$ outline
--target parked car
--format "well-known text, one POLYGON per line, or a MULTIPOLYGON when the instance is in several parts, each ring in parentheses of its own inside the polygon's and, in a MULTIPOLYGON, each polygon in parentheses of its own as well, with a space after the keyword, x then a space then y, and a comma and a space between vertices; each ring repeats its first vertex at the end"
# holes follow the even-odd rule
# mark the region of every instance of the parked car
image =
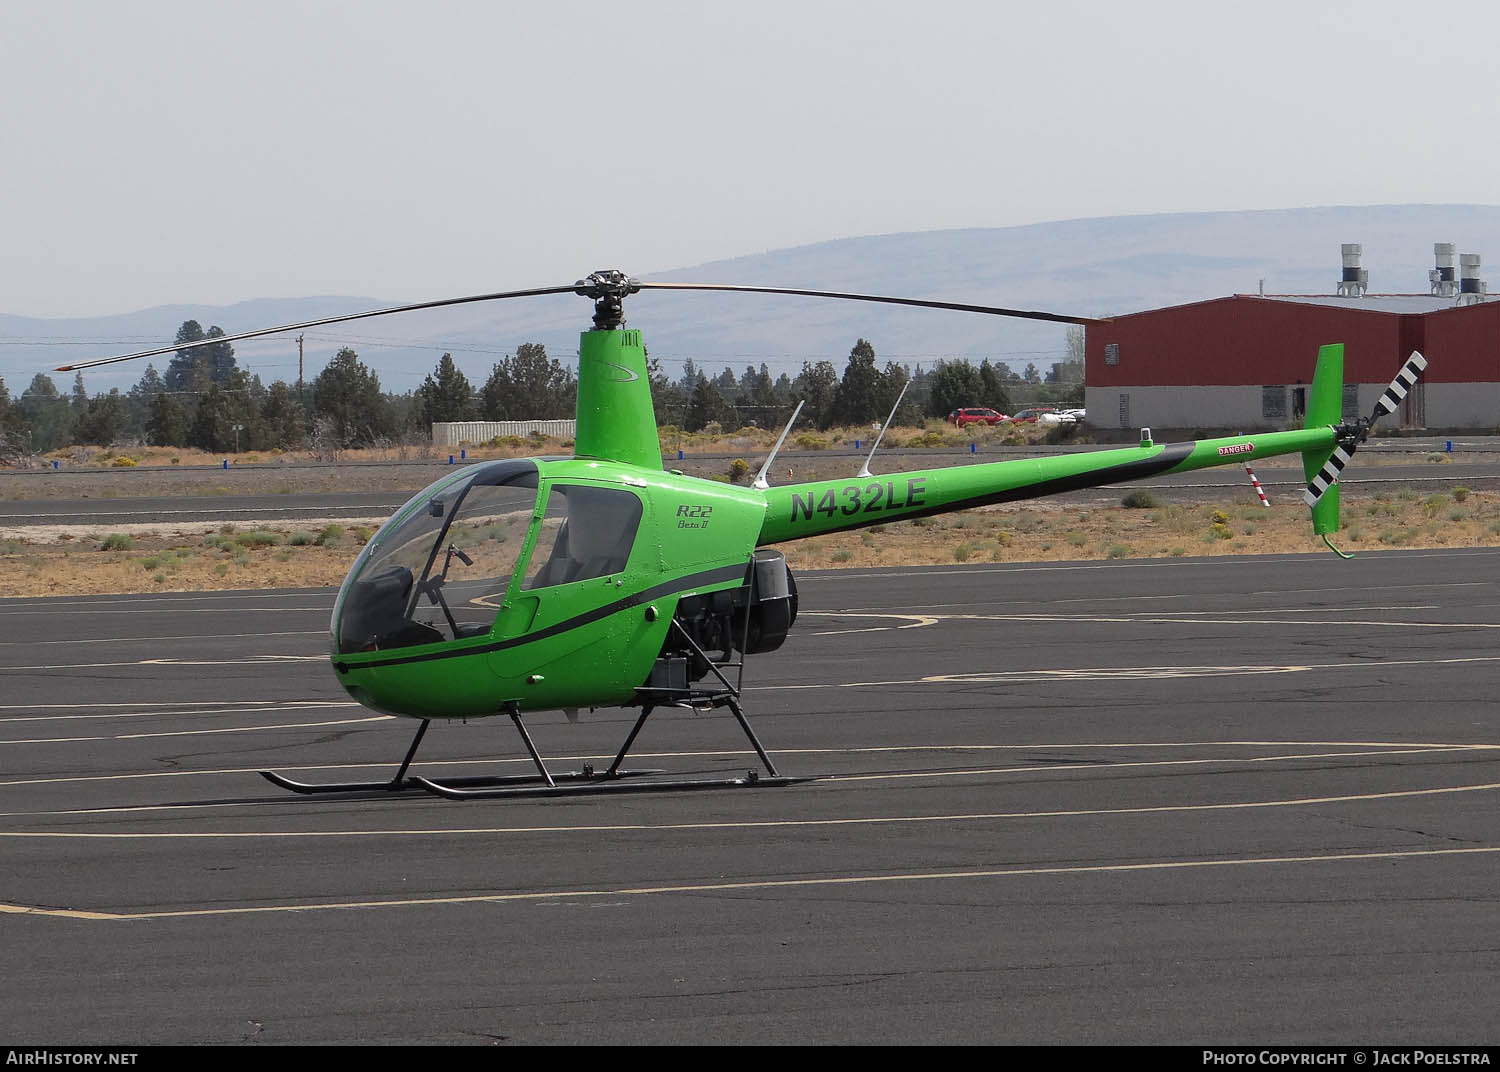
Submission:
POLYGON ((1086 421, 1086 410, 1082 408, 1062 410, 1060 415, 1066 420, 1076 423, 1082 423, 1086 421))
POLYGON ((1019 411, 1008 419, 1014 423, 1031 423, 1054 424, 1063 423, 1055 407, 1045 406, 1032 407, 1019 411))
POLYGON ((948 417, 948 421, 960 428, 973 423, 984 423, 991 426, 997 425, 1007 420, 1007 416, 989 408, 971 407, 957 409, 951 412, 948 417))

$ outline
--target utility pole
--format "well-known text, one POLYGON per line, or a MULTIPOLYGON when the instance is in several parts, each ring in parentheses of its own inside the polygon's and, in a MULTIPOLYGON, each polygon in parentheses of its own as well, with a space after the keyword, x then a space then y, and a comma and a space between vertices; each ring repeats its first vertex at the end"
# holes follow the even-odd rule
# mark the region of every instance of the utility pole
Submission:
POLYGON ((299 349, 299 363, 298 386, 299 400, 303 399, 304 389, 304 368, 303 364, 304 352, 303 347, 304 337, 299 334, 297 341, 299 349))

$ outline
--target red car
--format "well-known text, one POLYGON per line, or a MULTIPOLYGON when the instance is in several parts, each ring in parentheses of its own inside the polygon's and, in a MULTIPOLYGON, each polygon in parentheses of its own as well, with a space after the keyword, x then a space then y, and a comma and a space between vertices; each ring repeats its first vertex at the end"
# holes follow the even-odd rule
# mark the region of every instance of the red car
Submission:
POLYGON ((951 412, 948 417, 948 421, 960 428, 973 423, 983 423, 993 426, 1008 420, 1007 416, 989 408, 961 408, 951 412))

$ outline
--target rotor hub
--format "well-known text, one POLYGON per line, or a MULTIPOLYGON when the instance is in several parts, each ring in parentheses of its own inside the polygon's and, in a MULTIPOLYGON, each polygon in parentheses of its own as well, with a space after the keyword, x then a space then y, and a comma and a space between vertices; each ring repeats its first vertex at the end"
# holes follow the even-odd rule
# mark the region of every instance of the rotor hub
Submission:
POLYGON ((639 281, 618 270, 597 270, 575 284, 575 293, 595 300, 594 325, 597 330, 614 330, 624 326, 623 301, 626 296, 639 292, 641 288, 639 281))

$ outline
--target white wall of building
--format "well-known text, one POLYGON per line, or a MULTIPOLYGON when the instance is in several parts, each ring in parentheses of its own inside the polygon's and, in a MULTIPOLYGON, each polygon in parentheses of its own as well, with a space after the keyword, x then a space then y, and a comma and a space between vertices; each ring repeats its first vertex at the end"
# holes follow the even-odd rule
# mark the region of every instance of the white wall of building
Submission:
POLYGON ((500 436, 529 436, 534 430, 544 435, 567 439, 576 438, 576 419, 553 420, 432 423, 433 446, 452 447, 465 443, 478 445, 500 436))

